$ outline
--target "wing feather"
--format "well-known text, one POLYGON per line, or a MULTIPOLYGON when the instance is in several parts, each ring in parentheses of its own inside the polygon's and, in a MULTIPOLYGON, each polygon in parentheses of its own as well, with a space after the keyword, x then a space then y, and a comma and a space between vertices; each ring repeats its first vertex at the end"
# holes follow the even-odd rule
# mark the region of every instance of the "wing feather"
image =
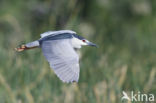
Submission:
POLYGON ((63 40, 54 40, 46 41, 42 42, 41 48, 42 48, 43 53, 45 57, 48 61, 50 65, 50 66, 54 71, 57 76, 64 82, 74 82, 74 81, 78 82, 79 76, 79 58, 77 54, 71 45, 70 41, 69 39, 65 39, 63 40))

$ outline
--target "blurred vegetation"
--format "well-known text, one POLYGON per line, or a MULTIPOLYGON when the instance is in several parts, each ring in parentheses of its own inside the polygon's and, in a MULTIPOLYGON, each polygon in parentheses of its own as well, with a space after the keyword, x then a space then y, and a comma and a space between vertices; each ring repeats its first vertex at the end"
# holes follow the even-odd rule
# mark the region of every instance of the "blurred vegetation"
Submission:
POLYGON ((122 91, 141 91, 141 93, 151 93, 156 94, 156 19, 156 0, 26 0, 0 0, 0 103, 121 103, 122 91), (38 49, 17 53, 13 50, 17 45, 35 40, 39 38, 41 33, 50 30, 60 30, 62 29, 70 29, 75 31, 80 35, 99 45, 98 49, 87 47, 81 49, 80 52, 81 57, 80 60, 80 65, 81 69, 79 82, 74 84, 66 84, 61 82, 50 68, 48 63, 43 56, 41 50, 38 49))

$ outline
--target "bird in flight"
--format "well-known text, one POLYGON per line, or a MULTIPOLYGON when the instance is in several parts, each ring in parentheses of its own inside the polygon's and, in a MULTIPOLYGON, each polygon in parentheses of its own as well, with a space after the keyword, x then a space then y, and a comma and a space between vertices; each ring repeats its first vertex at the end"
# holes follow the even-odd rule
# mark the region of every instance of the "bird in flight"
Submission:
POLYGON ((49 31, 41 34, 41 38, 38 40, 28 43, 27 43, 24 45, 20 45, 19 47, 15 48, 16 51, 21 52, 25 50, 26 50, 39 47, 42 49, 43 53, 43 54, 49 63, 51 68, 53 69, 55 73, 62 81, 67 83, 78 82, 79 78, 79 74, 80 70, 79 65, 79 57, 75 50, 75 49, 79 49, 84 45, 94 46, 97 47, 96 44, 93 43, 87 40, 81 36, 77 35, 76 32, 69 30, 61 30, 57 31, 49 31))

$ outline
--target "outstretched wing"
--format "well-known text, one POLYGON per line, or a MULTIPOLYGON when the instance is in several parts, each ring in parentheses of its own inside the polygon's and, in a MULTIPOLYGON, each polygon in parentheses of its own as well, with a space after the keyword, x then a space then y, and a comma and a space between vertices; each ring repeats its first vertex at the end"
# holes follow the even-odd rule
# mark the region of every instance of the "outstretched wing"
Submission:
POLYGON ((73 48, 71 44, 69 39, 65 39, 63 40, 55 40, 43 41, 41 45, 41 47, 43 51, 43 53, 45 57, 48 61, 50 65, 50 66, 54 71, 59 78, 64 82, 78 82, 79 76, 79 58, 77 54, 73 48))
POLYGON ((45 32, 40 35, 42 39, 43 38, 51 35, 52 36, 53 36, 66 33, 72 34, 76 34, 76 32, 69 30, 61 30, 57 31, 51 31, 45 32))

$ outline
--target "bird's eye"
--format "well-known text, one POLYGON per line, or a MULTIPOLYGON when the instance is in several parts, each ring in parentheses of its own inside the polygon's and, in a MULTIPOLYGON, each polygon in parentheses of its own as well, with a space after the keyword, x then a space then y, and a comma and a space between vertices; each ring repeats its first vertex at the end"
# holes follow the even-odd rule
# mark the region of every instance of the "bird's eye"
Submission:
POLYGON ((86 40, 83 40, 81 41, 86 42, 86 40))

